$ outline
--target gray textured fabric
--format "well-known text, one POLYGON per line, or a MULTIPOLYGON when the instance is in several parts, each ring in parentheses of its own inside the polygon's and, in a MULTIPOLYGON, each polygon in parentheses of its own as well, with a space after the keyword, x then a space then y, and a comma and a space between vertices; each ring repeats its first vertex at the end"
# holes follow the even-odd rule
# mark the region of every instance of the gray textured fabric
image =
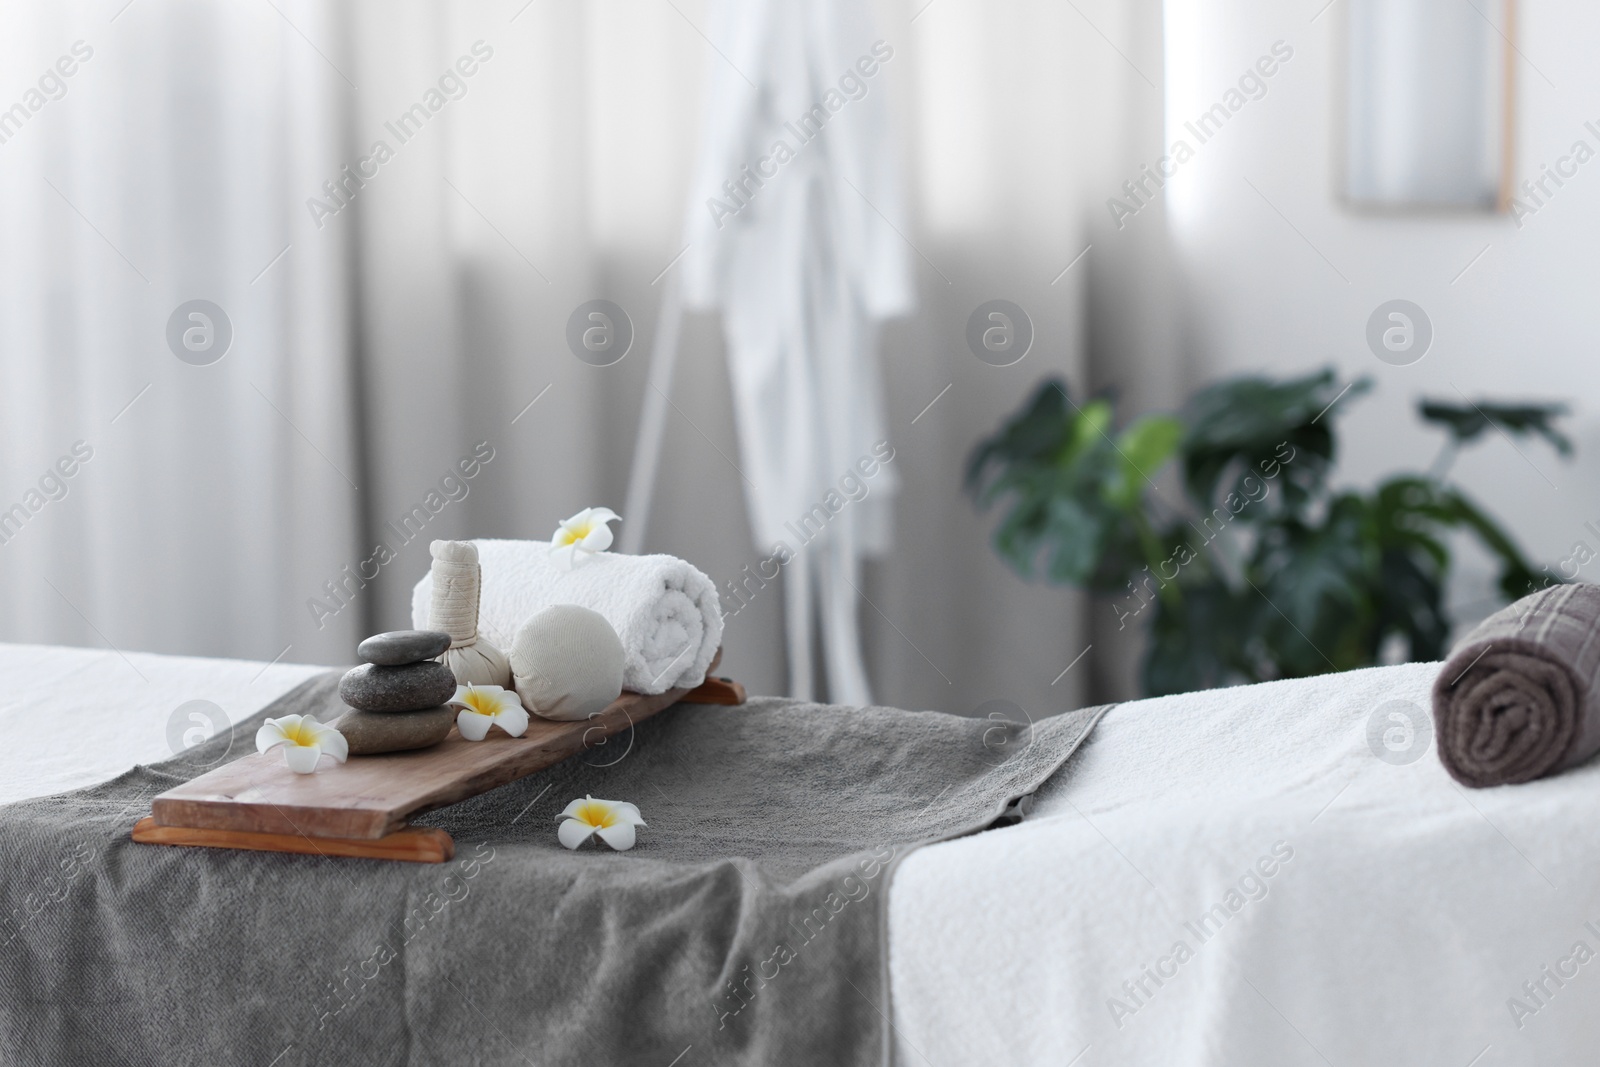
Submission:
POLYGON ((1529 781, 1581 763, 1600 751, 1600 585, 1557 585, 1522 598, 1485 619, 1455 648, 1433 687, 1433 711, 1439 756, 1448 773, 1467 786, 1484 787, 1529 781))
MULTIPOLYGON (((89 789, 0 808, 0 1059, 7 1063, 298 1064, 679 1064, 880 1064, 889 1060, 885 908, 892 866, 915 845, 983 828, 1053 774, 1104 711, 1090 708, 1025 726, 882 708, 846 708, 759 697, 743 707, 676 706, 568 762, 418 820, 450 831, 458 844, 454 862, 426 865, 133 844, 126 834, 152 796, 216 760, 228 737, 89 789), (556 842, 556 812, 583 795, 636 802, 647 821, 632 852, 567 851, 556 842)), ((337 674, 313 679, 262 713, 333 715, 337 674)), ((259 716, 233 730, 232 755, 248 750, 259 716)))

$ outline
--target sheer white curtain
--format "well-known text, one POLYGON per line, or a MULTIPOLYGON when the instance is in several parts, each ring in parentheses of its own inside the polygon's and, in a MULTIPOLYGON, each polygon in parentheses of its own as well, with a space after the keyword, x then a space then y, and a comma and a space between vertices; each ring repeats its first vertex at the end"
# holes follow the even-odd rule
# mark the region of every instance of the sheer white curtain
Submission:
MULTIPOLYGON (((64 501, 49 504, 0 550, 0 637, 206 653, 342 662, 361 630, 408 625, 408 589, 427 567, 427 539, 464 536, 548 537, 555 520, 592 503, 621 508, 663 279, 683 247, 682 222, 706 65, 724 62, 702 37, 703 2, 654 0, 228 3, 113 2, 8 11, 4 69, 41 72, 80 37, 96 48, 62 100, 48 104, 0 149, 0 362, 5 506, 80 437, 96 447, 64 501), (201 297, 225 308, 236 333, 229 355, 209 367, 187 366, 166 349, 166 319, 181 302, 201 297), (580 361, 565 343, 568 316, 595 297, 622 305, 635 331, 627 358, 604 368, 580 361), (457 465, 483 442, 494 456, 464 480, 457 465)), ((881 0, 873 8, 895 56, 880 75, 903 134, 920 312, 884 332, 885 389, 899 478, 896 552, 867 569, 860 608, 875 696, 890 703, 967 711, 992 698, 1043 711, 1080 700, 1085 667, 1051 683, 1088 642, 1081 599, 1015 578, 995 558, 959 482, 966 453, 1049 372, 1086 384, 1092 320, 1083 295, 1093 272, 1133 261, 1130 242, 1094 231, 1148 128, 1159 134, 1159 22, 1152 2, 881 0), (1033 352, 1009 369, 979 363, 964 342, 967 315, 994 297, 1022 304, 1037 329, 1033 352)), ((646 550, 680 553, 726 584, 765 557, 747 527, 720 326, 713 316, 687 317, 646 550)), ((784 689, 782 590, 771 582, 729 623, 726 665, 757 691, 784 689)), ((1142 314, 1135 289, 1123 294, 1131 319, 1142 314)))
POLYGON ((318 632, 303 603, 356 556, 359 513, 344 236, 311 228, 300 200, 334 170, 340 147, 341 76, 306 41, 337 42, 332 9, 323 3, 280 0, 279 4, 12 2, 0 10, 0 106, 11 108, 0 148, 0 503, 10 516, 0 548, 0 633, 6 640, 73 643, 213 655, 296 658, 333 634, 346 646, 357 631, 356 614, 347 611, 318 632), (215 303, 231 325, 232 343, 221 360, 202 366, 180 361, 167 344, 168 319, 179 305, 197 298, 215 303), (63 479, 65 496, 47 472, 79 442, 92 457, 63 479))
MULTIPOLYGON (((470 84, 361 196, 365 358, 374 456, 406 456, 404 464, 378 463, 377 517, 405 510, 423 482, 480 428, 506 443, 481 492, 443 521, 456 534, 546 537, 555 519, 590 503, 620 507, 664 274, 683 248, 682 219, 708 65, 727 62, 702 37, 706 4, 597 0, 578 6, 517 2, 500 5, 366 5, 355 20, 360 139, 377 132, 480 38, 496 52, 470 84), (622 305, 635 326, 634 348, 622 362, 601 369, 577 361, 563 341, 567 316, 582 302, 599 296, 622 305)), ((987 4, 972 0, 874 4, 881 34, 896 51, 882 77, 902 130, 922 313, 887 328, 883 347, 896 469, 902 479, 896 552, 868 568, 861 611, 876 694, 893 703, 968 711, 994 698, 1041 710, 1081 700, 1090 668, 1060 673, 1090 641, 1080 597, 1017 580, 986 544, 991 521, 975 515, 959 488, 965 454, 1047 373, 1065 374, 1084 389, 1091 341, 1108 367, 1095 380, 1140 382, 1161 286, 1146 263, 1159 239, 1110 230, 1104 204, 1160 134, 1160 5, 1125 2, 987 4), (1025 306, 1038 331, 1034 351, 1014 368, 983 365, 965 347, 966 318, 979 303, 1001 296, 1025 306), (1105 316, 1092 326, 1085 296, 1090 276, 1103 278, 1105 316)), ((748 531, 720 327, 714 317, 687 318, 646 548, 688 556, 723 584, 746 577, 767 554, 748 531)), ((762 692, 784 689, 782 590, 770 581, 729 624, 726 663, 762 692)), ((379 594, 383 623, 403 621, 404 582, 379 594)))

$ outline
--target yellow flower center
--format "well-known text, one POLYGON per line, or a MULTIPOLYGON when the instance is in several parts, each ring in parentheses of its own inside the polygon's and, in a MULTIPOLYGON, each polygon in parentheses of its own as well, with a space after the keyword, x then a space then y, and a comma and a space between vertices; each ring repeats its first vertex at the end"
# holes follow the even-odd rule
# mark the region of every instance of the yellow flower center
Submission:
POLYGON ((280 727, 284 736, 289 744, 299 747, 310 747, 318 743, 313 733, 303 719, 292 725, 285 725, 280 727))
POLYGON ((460 702, 465 704, 476 713, 493 718, 499 716, 501 709, 500 703, 493 695, 470 686, 462 697, 460 702))
POLYGON ((583 803, 574 812, 572 817, 585 824, 601 830, 619 824, 613 806, 591 800, 583 803))
POLYGON ((558 543, 563 546, 580 542, 594 530, 596 524, 592 521, 586 521, 574 527, 562 527, 557 536, 558 543))

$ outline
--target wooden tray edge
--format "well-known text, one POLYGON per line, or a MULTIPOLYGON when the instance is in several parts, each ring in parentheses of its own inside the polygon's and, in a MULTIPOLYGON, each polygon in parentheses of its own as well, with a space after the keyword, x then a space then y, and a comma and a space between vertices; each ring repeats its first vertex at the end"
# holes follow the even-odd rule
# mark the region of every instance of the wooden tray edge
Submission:
POLYGON ((221 848, 427 863, 442 863, 454 858, 454 840, 442 829, 408 827, 376 839, 315 838, 301 835, 196 828, 161 825, 147 815, 137 822, 131 832, 131 839, 138 843, 221 848))
POLYGON ((708 674, 704 682, 699 686, 685 693, 677 702, 684 703, 733 706, 742 705, 747 702, 747 692, 743 685, 729 678, 712 677, 708 674))

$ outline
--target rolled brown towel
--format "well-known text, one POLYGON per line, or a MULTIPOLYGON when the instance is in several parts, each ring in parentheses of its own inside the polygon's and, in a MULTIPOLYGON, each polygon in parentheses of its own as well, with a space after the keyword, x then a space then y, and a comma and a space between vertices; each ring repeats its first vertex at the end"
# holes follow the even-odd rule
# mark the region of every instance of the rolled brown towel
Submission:
POLYGON ((1448 773, 1466 786, 1484 787, 1525 782, 1574 766, 1600 751, 1600 585, 1580 584, 1549 587, 1519 600, 1485 619, 1458 645, 1433 684, 1433 713, 1439 756, 1448 773))

